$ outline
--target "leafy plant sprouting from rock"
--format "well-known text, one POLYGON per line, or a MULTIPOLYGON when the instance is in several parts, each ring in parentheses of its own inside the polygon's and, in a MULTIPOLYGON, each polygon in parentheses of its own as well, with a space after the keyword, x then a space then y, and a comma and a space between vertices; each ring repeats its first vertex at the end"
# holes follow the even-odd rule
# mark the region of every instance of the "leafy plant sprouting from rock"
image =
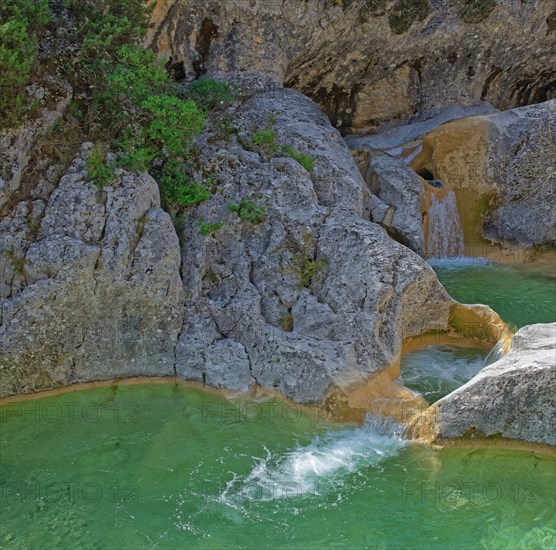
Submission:
POLYGON ((104 144, 99 141, 88 154, 87 163, 87 170, 89 175, 93 182, 97 187, 102 188, 111 183, 115 177, 115 163, 106 163, 106 150, 104 144))
POLYGON ((496 6, 496 0, 454 0, 458 14, 465 23, 477 23, 487 19, 496 6))
POLYGON ((325 270, 328 264, 327 259, 317 259, 317 251, 314 242, 314 237, 312 231, 306 230, 303 234, 303 243, 300 245, 292 240, 288 243, 288 248, 293 249, 291 264, 285 271, 297 277, 300 288, 310 288, 314 280, 314 278, 325 270))
POLYGON ((279 318, 278 323, 284 332, 292 332, 293 330, 294 324, 294 320, 293 315, 291 311, 289 311, 283 315, 279 318))
POLYGON ((262 195, 256 194, 249 198, 243 197, 238 204, 227 205, 229 210, 236 213, 240 219, 248 221, 254 225, 259 225, 264 221, 266 213, 268 209, 268 205, 264 203, 262 195))
POLYGON ((199 229, 199 233, 204 236, 212 235, 217 231, 222 228, 224 222, 207 223, 200 217, 198 221, 199 229))
POLYGON ((313 170, 315 164, 316 158, 305 154, 296 150, 296 149, 288 145, 282 146, 282 150, 304 167, 308 171, 313 170))

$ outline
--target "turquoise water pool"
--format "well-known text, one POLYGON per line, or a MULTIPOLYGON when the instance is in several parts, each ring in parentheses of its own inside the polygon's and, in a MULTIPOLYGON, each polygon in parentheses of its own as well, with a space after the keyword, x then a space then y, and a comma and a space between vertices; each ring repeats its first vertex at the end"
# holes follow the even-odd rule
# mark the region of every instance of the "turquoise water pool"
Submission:
POLYGON ((0 524, 0 545, 4 548, 132 548, 424 548, 554 548, 555 540, 555 460, 529 452, 453 449, 439 451, 405 441, 396 425, 371 419, 363 426, 333 424, 274 399, 262 401, 228 400, 214 394, 181 386, 152 384, 88 390, 3 406, 0 410, 2 517, 0 524))
POLYGON ((435 260, 430 262, 437 273, 439 279, 451 296, 462 303, 482 303, 490 306, 507 322, 518 328, 529 324, 556 322, 556 280, 546 272, 534 266, 521 264, 507 265, 479 259, 456 258, 445 260, 435 260))

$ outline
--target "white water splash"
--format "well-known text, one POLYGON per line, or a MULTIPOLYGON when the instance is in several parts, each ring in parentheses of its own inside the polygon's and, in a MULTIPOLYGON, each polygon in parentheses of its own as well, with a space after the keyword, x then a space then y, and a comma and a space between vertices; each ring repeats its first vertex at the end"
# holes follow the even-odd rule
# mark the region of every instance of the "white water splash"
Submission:
POLYGON ((380 417, 368 417, 362 427, 327 432, 324 436, 315 438, 309 446, 300 447, 282 456, 275 456, 268 450, 266 458, 261 458, 246 477, 235 476, 220 496, 220 500, 233 506, 245 501, 268 501, 278 499, 300 497, 307 494, 320 494, 331 483, 339 480, 346 472, 353 472, 362 467, 373 465, 387 457, 395 455, 406 443, 402 436, 404 427, 390 419, 380 417))
POLYGON ((438 199, 436 194, 432 194, 430 207, 428 211, 429 219, 427 240, 429 258, 446 258, 463 256, 464 250, 464 237, 457 207, 457 200, 454 192, 450 191, 446 196, 438 199))

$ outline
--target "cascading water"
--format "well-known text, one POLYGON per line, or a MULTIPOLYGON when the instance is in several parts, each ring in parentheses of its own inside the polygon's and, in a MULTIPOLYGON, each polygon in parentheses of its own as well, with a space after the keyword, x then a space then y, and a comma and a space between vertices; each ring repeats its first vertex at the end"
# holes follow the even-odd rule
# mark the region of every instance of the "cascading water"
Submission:
POLYGON ((464 250, 464 237, 457 207, 457 201, 455 193, 451 190, 446 193, 431 193, 431 201, 428 214, 427 250, 429 258, 441 258, 458 257, 463 256, 464 250))

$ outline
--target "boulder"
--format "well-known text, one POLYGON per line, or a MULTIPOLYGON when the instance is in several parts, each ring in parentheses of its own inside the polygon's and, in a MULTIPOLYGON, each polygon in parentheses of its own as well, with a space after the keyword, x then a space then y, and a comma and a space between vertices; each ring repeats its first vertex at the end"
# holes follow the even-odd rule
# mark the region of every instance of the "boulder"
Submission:
POLYGON ((183 223, 182 270, 187 313, 176 351, 176 372, 184 378, 207 382, 218 387, 244 388, 251 382, 282 391, 286 396, 300 403, 321 403, 332 389, 347 388, 393 365, 399 357, 403 340, 429 330, 447 330, 454 302, 439 283, 433 270, 417 254, 390 238, 384 229, 369 220, 369 205, 377 198, 370 192, 339 132, 333 128, 325 114, 309 99, 294 90, 282 89, 257 94, 228 114, 233 119, 237 134, 224 141, 215 139, 215 131, 210 126, 200 139, 201 163, 219 182, 219 193, 187 213, 183 223), (247 199, 266 209, 262 222, 254 225, 227 208, 247 199), (276 136, 272 152, 253 143, 253 134, 264 127, 276 136), (285 152, 284 145, 313 158, 314 166, 310 170, 285 152), (223 222, 222 228, 210 235, 200 234, 199 219, 207 223, 223 222))
POLYGON ((150 176, 121 172, 112 186, 99 190, 89 180, 85 167, 87 144, 62 178, 48 201, 20 202, 11 214, 0 221, 0 273, 2 277, 0 320, 0 396, 43 390, 79 382, 143 375, 158 376, 174 374, 174 348, 183 320, 183 289, 179 273, 179 243, 170 218, 160 207, 158 186, 150 176))
POLYGON ((482 370, 466 384, 437 402, 426 416, 434 420, 429 428, 437 441, 472 436, 500 437, 556 445, 556 323, 530 325, 522 328, 514 335, 508 354, 482 370))

